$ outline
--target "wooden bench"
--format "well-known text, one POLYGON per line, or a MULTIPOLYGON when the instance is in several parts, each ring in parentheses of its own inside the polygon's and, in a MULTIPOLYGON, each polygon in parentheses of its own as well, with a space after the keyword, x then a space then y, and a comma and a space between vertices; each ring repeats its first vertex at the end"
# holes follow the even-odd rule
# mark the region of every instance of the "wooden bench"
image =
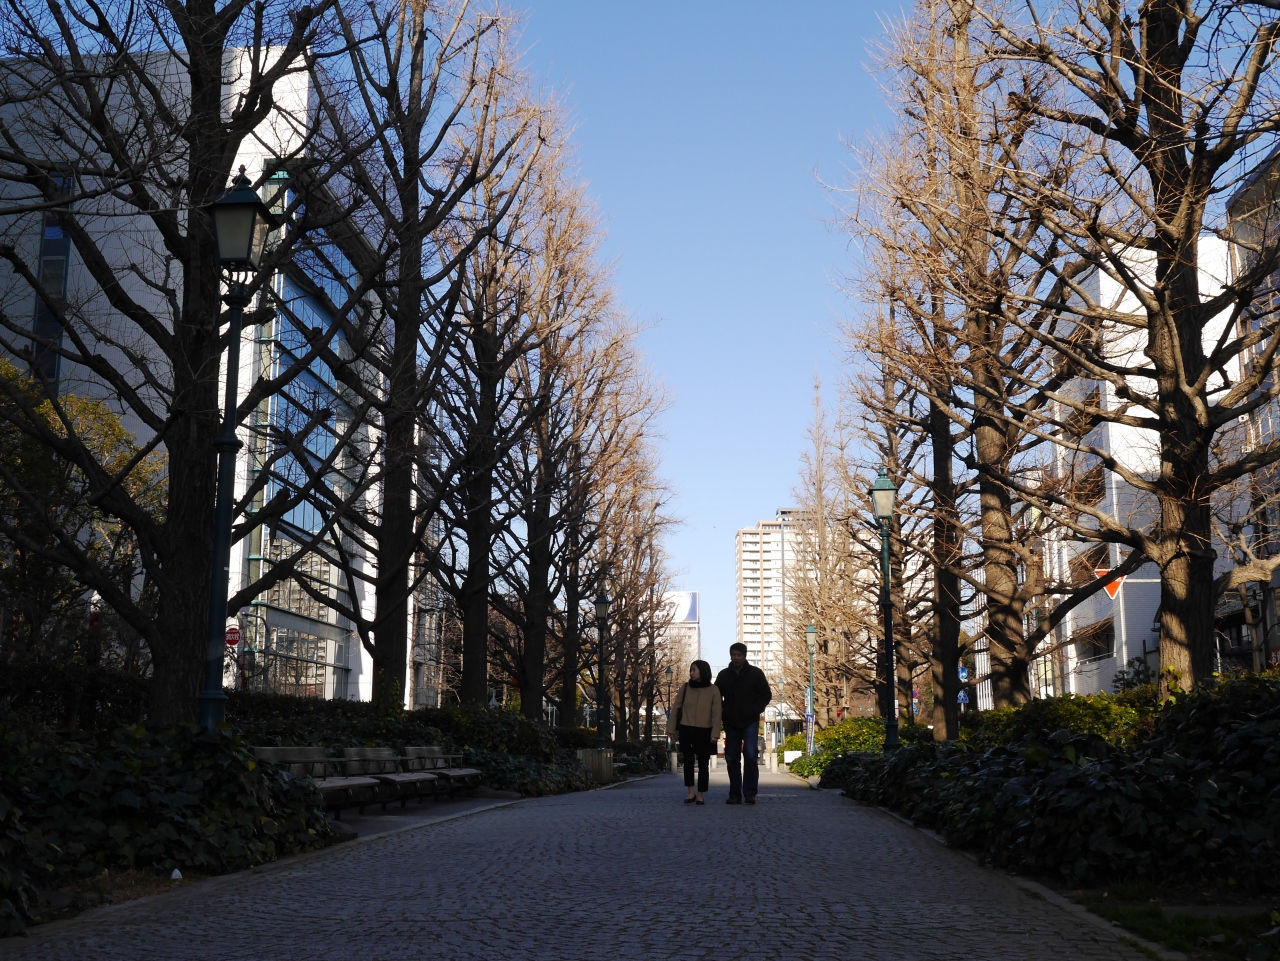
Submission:
POLYGON ((341 759, 329 758, 324 747, 254 747, 254 755, 260 759, 273 762, 285 768, 295 777, 308 777, 313 780, 321 794, 325 810, 335 810, 339 819, 344 808, 355 807, 362 813, 366 805, 377 802, 381 792, 386 791, 383 783, 374 778, 362 775, 351 775, 343 771, 341 759))
POLYGON ((404 751, 405 759, 424 761, 425 769, 430 771, 445 784, 447 792, 452 794, 462 790, 478 787, 483 773, 477 769, 455 766, 455 762, 461 762, 463 754, 445 754, 440 746, 431 746, 405 746, 404 751))
POLYGON ((398 757, 392 749, 383 747, 343 748, 347 775, 370 777, 380 782, 384 788, 378 799, 385 811, 388 801, 399 800, 403 808, 411 798, 424 799, 435 795, 441 783, 437 775, 428 770, 424 759, 410 756, 398 757))

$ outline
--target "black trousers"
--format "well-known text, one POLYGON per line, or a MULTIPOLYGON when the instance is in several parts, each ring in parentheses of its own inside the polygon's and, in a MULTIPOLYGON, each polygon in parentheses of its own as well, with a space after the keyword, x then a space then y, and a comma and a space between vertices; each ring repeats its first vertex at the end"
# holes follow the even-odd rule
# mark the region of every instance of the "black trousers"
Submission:
POLYGON ((695 785, 694 766, 696 757, 697 763, 697 791, 703 793, 707 791, 709 783, 709 771, 710 757, 713 747, 711 740, 711 729, 684 725, 679 725, 679 740, 683 763, 684 779, 686 787, 695 785))

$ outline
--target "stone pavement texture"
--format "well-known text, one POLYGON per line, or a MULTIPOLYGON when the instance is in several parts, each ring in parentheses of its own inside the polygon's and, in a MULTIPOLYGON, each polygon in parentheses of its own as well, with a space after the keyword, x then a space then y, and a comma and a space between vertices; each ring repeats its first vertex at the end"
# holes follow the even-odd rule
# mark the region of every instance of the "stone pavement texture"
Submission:
POLYGON ((1047 902, 1032 899, 1002 878, 884 814, 780 775, 763 774, 757 806, 725 806, 726 778, 715 776, 706 806, 683 805, 680 779, 667 774, 607 790, 521 802, 336 848, 251 872, 192 884, 150 899, 101 909, 0 943, 0 959, 110 959, 182 961, 189 959, 359 959, 363 961, 442 959, 605 961, 639 959, 730 961, 791 959, 851 961, 1140 959, 1139 953, 1047 902))

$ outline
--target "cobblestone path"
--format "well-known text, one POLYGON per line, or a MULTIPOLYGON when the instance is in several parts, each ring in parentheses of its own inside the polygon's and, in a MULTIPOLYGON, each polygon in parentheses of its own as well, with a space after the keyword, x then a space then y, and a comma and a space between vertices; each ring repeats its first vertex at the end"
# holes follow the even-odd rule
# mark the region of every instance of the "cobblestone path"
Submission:
POLYGON ((602 791, 529 801, 334 849, 258 871, 199 883, 150 899, 98 910, 0 944, 0 959, 63 959, 67 961, 183 959, 358 959, 362 961, 563 959, 567 961, 682 959, 825 959, 1025 961, 1029 959, 1140 959, 1139 953, 890 818, 828 792, 816 792, 783 775, 763 775, 758 805, 726 807, 724 771, 720 771, 704 807, 682 805, 683 786, 670 774, 602 791))

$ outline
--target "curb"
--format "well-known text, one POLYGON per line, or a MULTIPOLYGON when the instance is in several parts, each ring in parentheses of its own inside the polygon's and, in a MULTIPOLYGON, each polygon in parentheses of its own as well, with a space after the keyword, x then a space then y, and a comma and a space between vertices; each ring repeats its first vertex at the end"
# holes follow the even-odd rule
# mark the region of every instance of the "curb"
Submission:
POLYGON ((629 784, 637 783, 660 776, 660 774, 650 774, 611 783, 607 785, 602 785, 592 790, 607 790, 622 786, 629 784))
POLYGON ((852 801, 860 806, 881 812, 985 869, 1002 876, 1014 886, 1071 914, 1078 920, 1112 936, 1164 961, 1187 961, 1186 955, 1145 939, 1126 929, 1117 922, 1111 922, 1093 913, 1089 910, 1039 883, 1018 875, 984 865, 972 853, 952 848, 942 836, 930 829, 917 826, 906 817, 880 806, 862 804, 852 801))

